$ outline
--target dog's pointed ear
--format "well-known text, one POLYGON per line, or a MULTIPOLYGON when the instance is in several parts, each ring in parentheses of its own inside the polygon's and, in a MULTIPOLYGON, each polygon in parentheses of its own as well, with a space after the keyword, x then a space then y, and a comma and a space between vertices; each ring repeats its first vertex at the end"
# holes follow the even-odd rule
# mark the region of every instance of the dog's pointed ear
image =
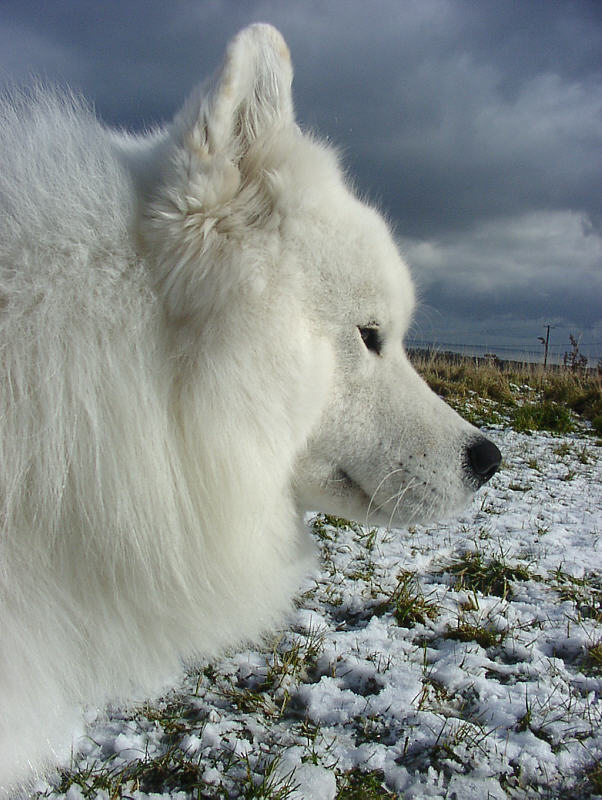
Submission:
POLYGON ((257 24, 243 30, 229 43, 223 65, 213 78, 193 95, 176 118, 165 139, 161 139, 156 151, 160 163, 157 176, 150 170, 148 201, 141 216, 141 236, 157 269, 157 286, 164 295, 167 308, 178 318, 198 319, 201 300, 207 308, 224 294, 227 281, 235 281, 247 264, 241 259, 240 269, 218 270, 213 268, 222 262, 214 250, 224 231, 238 230, 241 236, 247 227, 265 224, 273 212, 270 182, 266 177, 276 168, 268 159, 273 150, 279 153, 283 150, 273 144, 279 140, 285 141, 295 129, 291 89, 292 71, 289 51, 281 35, 271 25, 257 24), (206 280, 201 294, 197 283, 210 274, 219 275, 213 282, 206 280), (235 202, 243 193, 248 189, 238 209, 235 202))
POLYGON ((254 24, 242 30, 228 45, 223 65, 208 85, 201 90, 202 95, 191 98, 176 122, 184 146, 205 157, 220 156, 235 164, 241 160, 256 140, 278 129, 292 125, 294 121, 291 86, 292 82, 292 65, 287 45, 278 31, 268 24, 254 24))

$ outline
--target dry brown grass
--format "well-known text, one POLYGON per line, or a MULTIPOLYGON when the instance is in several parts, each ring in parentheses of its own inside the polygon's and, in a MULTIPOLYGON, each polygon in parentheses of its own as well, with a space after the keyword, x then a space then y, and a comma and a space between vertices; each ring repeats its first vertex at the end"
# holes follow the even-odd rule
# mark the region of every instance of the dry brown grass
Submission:
POLYGON ((512 362, 505 362, 482 358, 477 359, 446 354, 428 354, 418 352, 411 354, 412 363, 436 393, 454 403, 476 397, 482 400, 492 401, 500 407, 508 409, 527 404, 538 404, 549 407, 555 405, 568 409, 578 416, 590 421, 598 434, 602 436, 602 375, 592 370, 573 371, 565 368, 545 368, 541 365, 526 364, 522 365, 512 362))

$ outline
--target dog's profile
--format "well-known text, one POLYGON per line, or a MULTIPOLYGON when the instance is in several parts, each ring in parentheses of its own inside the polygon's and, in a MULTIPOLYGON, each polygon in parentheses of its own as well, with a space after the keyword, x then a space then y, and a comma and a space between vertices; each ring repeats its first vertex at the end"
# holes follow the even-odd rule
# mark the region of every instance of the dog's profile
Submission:
POLYGON ((80 99, 40 88, 5 99, 0 113, 0 649, 0 781, 6 792, 68 751, 80 707, 157 691, 184 661, 253 639, 280 621, 313 553, 301 512, 312 509, 394 527, 430 519, 459 507, 498 468, 500 455, 496 447, 437 398, 411 368, 401 344, 412 312, 413 294, 409 276, 382 218, 349 191, 333 150, 300 131, 293 117, 290 56, 281 35, 269 25, 253 25, 232 39, 217 75, 193 94, 171 125, 141 138, 106 130, 80 99))

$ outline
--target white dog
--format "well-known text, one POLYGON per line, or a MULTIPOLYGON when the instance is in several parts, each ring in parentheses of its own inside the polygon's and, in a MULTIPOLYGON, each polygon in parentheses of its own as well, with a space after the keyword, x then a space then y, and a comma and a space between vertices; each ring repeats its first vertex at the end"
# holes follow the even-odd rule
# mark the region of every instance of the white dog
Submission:
POLYGON ((334 152, 298 129, 292 112, 290 55, 280 34, 268 25, 253 25, 232 40, 217 76, 193 95, 171 126, 143 138, 108 132, 79 100, 39 89, 4 101, 1 114, 0 365, 0 781, 7 790, 67 752, 79 707, 158 690, 183 662, 253 639, 280 620, 311 557, 300 511, 317 509, 376 524, 399 525, 432 518, 460 506, 499 466, 500 452, 429 390, 409 364, 401 344, 414 304, 411 282, 384 221, 347 188, 334 152))

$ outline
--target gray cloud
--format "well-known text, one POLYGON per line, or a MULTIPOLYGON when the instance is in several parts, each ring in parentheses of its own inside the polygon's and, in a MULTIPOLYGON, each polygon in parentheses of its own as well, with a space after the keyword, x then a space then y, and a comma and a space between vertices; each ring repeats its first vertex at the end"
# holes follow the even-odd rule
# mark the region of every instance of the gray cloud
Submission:
POLYGON ((417 245, 406 244, 409 259, 420 271, 420 279, 425 291, 437 292, 440 306, 445 303, 454 311, 489 317, 500 302, 505 306, 526 314, 535 298, 549 316, 559 316, 568 309, 580 314, 585 324, 592 325, 596 322, 596 302, 602 295, 602 240, 583 216, 574 212, 555 212, 539 212, 486 222, 461 235, 450 235, 438 242, 420 241, 417 245), (453 274, 453 283, 445 280, 447 270, 453 274))
POLYGON ((343 0, 298 2, 278 0, 170 0, 109 0, 103 4, 93 0, 4 0, 0 8, 0 82, 22 82, 32 71, 80 89, 93 100, 101 116, 113 124, 139 127, 170 118, 194 84, 218 66, 227 39, 242 26, 254 20, 270 21, 282 30, 291 48, 296 68, 295 93, 299 119, 340 145, 358 188, 386 209, 417 273, 426 307, 432 309, 441 330, 458 323, 457 335, 475 335, 485 318, 502 330, 530 331, 551 317, 567 328, 597 336, 602 312, 601 214, 599 185, 602 163, 602 81, 602 4, 585 0, 531 0, 527 3, 505 3, 494 0, 343 0))

